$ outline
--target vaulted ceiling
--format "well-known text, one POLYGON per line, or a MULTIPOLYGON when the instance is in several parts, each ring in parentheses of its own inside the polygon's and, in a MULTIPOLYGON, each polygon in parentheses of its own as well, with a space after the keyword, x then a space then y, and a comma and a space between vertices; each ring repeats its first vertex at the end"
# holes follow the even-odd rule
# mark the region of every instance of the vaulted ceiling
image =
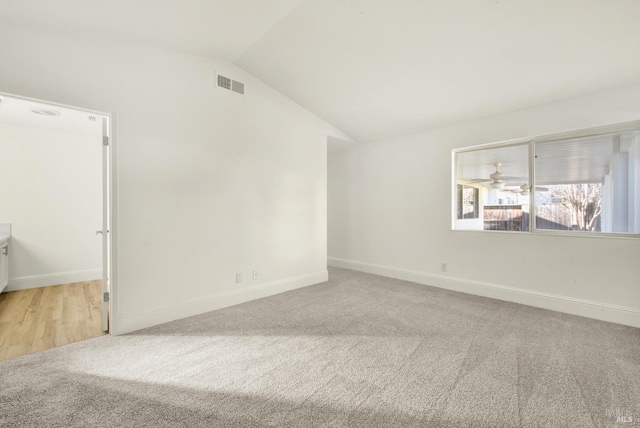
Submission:
POLYGON ((0 3, 0 19, 33 23, 61 30, 150 45, 228 60, 245 69, 333 125, 363 143, 515 110, 640 81, 640 0, 538 0, 534 1, 476 0, 176 0, 114 0, 99 2, 76 0, 7 0, 0 3))
POLYGON ((32 23, 73 34, 82 34, 153 46, 231 61, 251 46, 288 14, 302 0, 110 0, 104 1, 88 0, 1 0, 0 5, 0 18, 20 22, 32 23))

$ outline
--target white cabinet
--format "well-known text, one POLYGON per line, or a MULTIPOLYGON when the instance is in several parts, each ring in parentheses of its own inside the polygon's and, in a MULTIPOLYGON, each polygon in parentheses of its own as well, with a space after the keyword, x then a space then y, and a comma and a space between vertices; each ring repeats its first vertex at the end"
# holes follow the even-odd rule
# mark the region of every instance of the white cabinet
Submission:
POLYGON ((0 246, 0 291, 1 293, 8 284, 8 279, 9 275, 8 268, 8 253, 9 251, 7 242, 0 246))

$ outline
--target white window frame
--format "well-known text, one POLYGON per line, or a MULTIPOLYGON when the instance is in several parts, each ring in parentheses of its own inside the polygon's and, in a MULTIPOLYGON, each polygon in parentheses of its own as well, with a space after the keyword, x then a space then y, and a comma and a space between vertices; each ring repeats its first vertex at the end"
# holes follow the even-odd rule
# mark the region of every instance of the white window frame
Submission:
POLYGON ((452 150, 452 166, 451 217, 452 221, 451 226, 452 230, 458 232, 487 233, 534 234, 551 236, 630 239, 640 238, 640 234, 634 233, 600 232, 582 231, 572 231, 541 229, 536 228, 536 217, 535 188, 536 184, 535 169, 536 164, 535 155, 536 144, 570 139, 575 138, 596 136, 620 132, 631 131, 640 129, 640 120, 602 126, 531 137, 465 147, 452 150), (468 152, 485 150, 520 145, 528 145, 529 181, 531 189, 529 193, 529 231, 476 230, 457 229, 457 154, 468 152))

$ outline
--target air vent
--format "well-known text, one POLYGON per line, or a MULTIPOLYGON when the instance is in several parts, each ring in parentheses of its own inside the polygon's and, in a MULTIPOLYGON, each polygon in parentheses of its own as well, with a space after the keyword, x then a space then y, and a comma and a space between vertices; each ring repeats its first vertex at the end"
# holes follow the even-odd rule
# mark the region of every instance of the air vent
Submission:
POLYGON ((244 83, 237 81, 219 74, 217 76, 217 86, 225 89, 230 90, 239 94, 244 95, 244 87, 245 87, 244 83))
POLYGON ((231 90, 232 81, 231 79, 221 75, 216 76, 218 77, 217 82, 218 82, 218 86, 227 89, 231 90))
POLYGON ((244 94, 244 84, 240 82, 233 80, 232 83, 232 91, 233 91, 240 94, 244 94))

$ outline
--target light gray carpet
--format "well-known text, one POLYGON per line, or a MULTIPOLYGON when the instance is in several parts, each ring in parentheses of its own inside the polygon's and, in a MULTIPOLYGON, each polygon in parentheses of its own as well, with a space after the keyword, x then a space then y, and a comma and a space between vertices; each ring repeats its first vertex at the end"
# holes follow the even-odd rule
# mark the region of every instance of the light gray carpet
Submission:
POLYGON ((640 414, 640 330, 617 325, 341 269, 331 269, 329 282, 117 337, 101 337, 0 363, 0 427, 343 427, 568 427, 639 426, 640 414), (635 419, 633 423, 615 423, 618 416, 635 419))

